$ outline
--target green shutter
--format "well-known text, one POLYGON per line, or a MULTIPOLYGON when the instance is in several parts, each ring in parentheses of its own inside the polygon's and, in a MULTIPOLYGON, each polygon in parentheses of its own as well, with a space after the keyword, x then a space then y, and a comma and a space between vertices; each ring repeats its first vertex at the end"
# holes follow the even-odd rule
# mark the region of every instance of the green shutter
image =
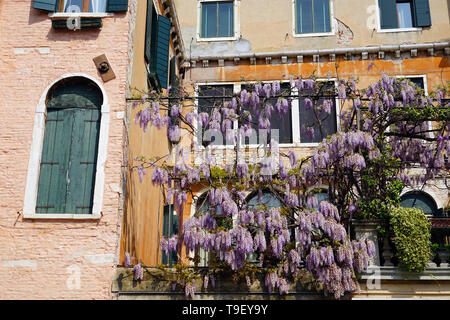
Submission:
POLYGON ((414 0, 414 13, 415 27, 427 27, 431 26, 431 17, 430 13, 429 0, 414 0))
MULTIPOLYGON (((108 0, 107 7, 107 12, 115 12, 128 11, 128 0, 108 0)), ((152 0, 148 0, 150 1, 152 0)))
POLYGON ((69 171, 70 182, 67 189, 66 212, 89 214, 92 212, 93 197, 94 192, 98 147, 98 142, 100 127, 100 122, 101 112, 97 109, 80 109, 75 113, 74 120, 74 126, 72 136, 72 144, 69 163, 70 164, 69 171))
POLYGON ((380 23, 381 29, 393 29, 398 28, 398 21, 397 12, 396 1, 394 0, 379 0, 380 18, 380 23))
POLYGON ((155 15, 155 11, 152 0, 148 0, 147 3, 147 8, 146 25, 145 48, 144 55, 147 62, 147 63, 151 63, 151 55, 152 35, 152 30, 153 18, 155 15))
POLYGON ((171 26, 170 19, 158 14, 157 33, 158 31, 156 42, 156 56, 155 71, 161 88, 167 88, 168 80, 168 73, 169 53, 170 31, 170 24, 171 26))
POLYGON ((38 9, 49 11, 56 11, 56 6, 57 0, 33 0, 33 8, 38 9))
POLYGON ((69 164, 70 145, 70 140, 73 124, 73 111, 66 109, 49 109, 47 113, 46 126, 41 161, 40 175, 36 208, 36 213, 65 213, 67 181, 67 171, 69 164))

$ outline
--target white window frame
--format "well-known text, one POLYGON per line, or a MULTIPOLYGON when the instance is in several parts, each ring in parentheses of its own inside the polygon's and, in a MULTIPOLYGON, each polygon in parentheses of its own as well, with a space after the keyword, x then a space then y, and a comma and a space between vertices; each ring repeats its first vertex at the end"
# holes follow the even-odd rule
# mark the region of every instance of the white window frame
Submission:
POLYGON ((201 37, 201 28, 202 20, 201 22, 202 12, 202 3, 213 2, 228 2, 232 0, 198 0, 197 3, 197 35, 196 33, 197 42, 203 42, 226 41, 234 41, 238 39, 240 34, 240 21, 239 12, 240 0, 233 0, 234 12, 233 10, 234 17, 233 21, 234 25, 233 27, 234 33, 232 37, 215 37, 207 38, 201 37))
MULTIPOLYGON (((53 19, 62 18, 78 18, 84 17, 99 18, 110 17, 114 16, 114 13, 108 12, 106 11, 107 7, 107 0, 105 0, 105 12, 81 12, 83 11, 77 12, 63 12, 65 11, 57 12, 53 12, 48 14, 49 18, 55 18, 53 19)), ((64 4, 65 6, 65 1, 67 1, 68 0, 64 0, 63 6, 64 4)))
POLYGON ((110 107, 105 89, 99 81, 92 76, 82 73, 71 73, 63 76, 52 82, 44 91, 36 108, 31 149, 26 182, 23 215, 23 219, 52 219, 75 220, 97 220, 101 218, 102 214, 102 210, 105 176, 104 171, 107 155, 107 150, 108 136, 110 117, 110 107), (101 117, 99 139, 95 181, 92 214, 57 213, 36 213, 36 206, 40 173, 40 166, 45 133, 45 122, 47 109, 46 100, 49 90, 60 81, 71 77, 82 77, 92 81, 96 84, 101 91, 103 96, 103 103, 101 107, 101 117))
MULTIPOLYGON (((292 97, 291 111, 292 123, 292 143, 283 143, 277 144, 279 148, 311 147, 315 147, 319 146, 321 142, 305 143, 301 142, 300 114, 299 109, 299 98, 292 97)), ((195 97, 198 98, 198 87, 208 85, 214 86, 215 85, 234 85, 234 93, 240 93, 243 84, 254 84, 258 81, 248 81, 246 82, 204 82, 195 84, 195 97)), ((340 113, 339 98, 335 97, 336 123, 337 129, 336 133, 340 131, 340 113)), ((338 78, 320 78, 315 80, 318 82, 334 82, 336 89, 338 85, 338 78)), ((243 148, 256 149, 262 145, 259 144, 244 144, 242 138, 239 145, 243 148)), ((234 145, 214 145, 214 150, 234 149, 234 145)), ((266 80, 261 83, 272 83, 275 81, 279 81, 282 83, 290 82, 290 80, 266 80)), ((195 99, 194 105, 195 111, 198 115, 198 99, 195 99)), ((234 123, 235 134, 239 134, 237 126, 237 120, 234 123)), ((292 96, 298 95, 298 89, 294 88, 292 92, 292 96)), ((197 120, 194 119, 193 124, 194 130, 197 131, 197 120)), ((197 136, 194 136, 194 141, 198 146, 198 141, 197 136)), ((199 145, 199 150, 207 150, 201 145, 199 145)))
MULTIPOLYGON (((285 148, 294 147, 296 146, 295 139, 297 132, 300 129, 296 128, 294 130, 295 121, 299 122, 299 119, 296 119, 295 116, 298 112, 298 100, 293 100, 291 106, 291 115, 292 121, 291 125, 292 129, 292 142, 290 143, 279 143, 278 146, 280 148, 285 148), (295 103, 296 105, 296 110, 295 107, 295 103)), ((245 140, 241 136, 240 144, 242 148, 246 148, 255 149, 261 146, 261 144, 244 144, 245 140)), ((255 84, 259 82, 255 81, 250 81, 248 82, 238 82, 239 90, 238 92, 240 92, 243 84, 255 84)), ((270 81, 261 81, 261 83, 272 83, 275 81, 279 81, 281 84, 290 82, 290 80, 272 80, 270 81)), ((297 90, 295 87, 294 91, 297 90)), ((269 140, 267 143, 269 144, 269 140)), ((252 130, 254 130, 253 127, 252 130)))
MULTIPOLYGON (((199 87, 202 86, 233 85, 233 93, 240 93, 240 84, 233 82, 200 82, 195 84, 195 90, 194 94, 195 98, 194 103, 195 112, 198 116, 198 99, 199 87)), ((214 150, 218 150, 233 149, 235 145, 228 145, 222 144, 224 145, 210 145, 214 150)), ((199 150, 203 151, 207 149, 204 146, 199 144, 197 134, 194 134, 194 141, 197 146, 198 145, 199 150)), ((198 126, 198 120, 194 118, 193 123, 194 131, 197 132, 198 126)), ((239 133, 238 132, 237 123, 236 119, 233 123, 233 129, 235 134, 239 133)))
MULTIPOLYGON (((319 146, 321 142, 302 143, 301 140, 300 116, 299 108, 298 99, 296 99, 297 103, 297 107, 298 135, 298 139, 299 140, 295 141, 296 146, 305 147, 315 147, 319 146)), ((340 130, 340 112, 339 99, 336 95, 335 99, 336 119, 336 132, 337 134, 340 130)), ((335 88, 339 87, 338 86, 338 79, 336 78, 321 78, 314 80, 317 82, 334 82, 335 88)))
POLYGON ((386 29, 382 29, 381 26, 381 14, 379 6, 379 0, 375 0, 376 4, 377 22, 377 33, 388 33, 407 32, 413 32, 422 31, 422 27, 402 28, 386 29))
POLYGON ((330 32, 312 33, 296 33, 296 26, 297 22, 296 17, 296 1, 298 0, 292 0, 292 33, 293 37, 299 38, 312 37, 317 37, 334 36, 336 33, 336 27, 334 21, 335 21, 334 16, 334 0, 329 0, 330 6, 330 26, 331 30, 330 32))

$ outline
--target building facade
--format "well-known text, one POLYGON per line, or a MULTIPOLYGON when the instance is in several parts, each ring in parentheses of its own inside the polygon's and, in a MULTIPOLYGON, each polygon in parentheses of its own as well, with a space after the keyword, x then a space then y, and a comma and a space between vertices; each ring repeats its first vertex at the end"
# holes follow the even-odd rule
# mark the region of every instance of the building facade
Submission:
MULTIPOLYGON (((205 0, 191 1, 175 0, 183 37, 186 43, 185 84, 194 96, 230 95, 243 89, 247 83, 259 81, 280 81, 288 84, 291 76, 307 78, 314 74, 316 78, 335 85, 339 79, 358 79, 358 88, 365 88, 379 80, 384 73, 392 77, 406 78, 417 84, 427 94, 448 83, 450 76, 449 56, 450 52, 450 8, 447 1, 412 0, 408 1, 384 0, 343 1, 327 0, 219 1, 205 0)), ((440 287, 434 287, 430 279, 414 282, 419 279, 398 272, 398 268, 387 262, 381 269, 382 288, 372 291, 365 288, 359 297, 449 297, 448 276, 448 267, 445 263, 431 273, 439 274, 440 287)), ((333 117, 325 123, 325 136, 311 139, 303 132, 302 125, 310 120, 304 104, 301 98, 294 100, 291 114, 275 125, 280 131, 280 152, 295 151, 299 158, 310 154, 315 146, 327 135, 339 131, 340 123, 339 115, 345 107, 336 100, 332 113, 333 117)), ((449 191, 444 177, 423 188, 403 190, 402 205, 419 207, 430 216, 434 226, 432 241, 439 243, 443 256, 447 256, 443 246, 449 243, 448 215, 449 191)), ((183 214, 184 220, 195 212, 193 200, 189 199, 183 214)), ((215 158, 226 160, 226 150, 218 151, 215 158)), ((200 109, 209 102, 199 101, 196 107, 200 109)), ((199 188, 197 195, 201 195, 208 188, 199 188)))

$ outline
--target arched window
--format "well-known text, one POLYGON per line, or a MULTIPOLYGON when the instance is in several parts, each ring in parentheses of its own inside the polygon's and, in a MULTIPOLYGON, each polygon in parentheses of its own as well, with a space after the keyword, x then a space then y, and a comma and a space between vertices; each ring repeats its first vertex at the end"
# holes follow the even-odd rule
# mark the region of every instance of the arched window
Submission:
POLYGON ((411 191, 401 196, 401 206, 411 208, 418 208, 422 210, 426 214, 435 216, 439 215, 439 211, 435 202, 432 197, 423 192, 419 191, 411 191))
POLYGON ((269 209, 282 207, 282 205, 280 201, 273 193, 266 191, 264 191, 260 201, 258 194, 252 194, 248 201, 248 206, 251 207, 255 207, 263 205, 268 207, 269 209))
POLYGON ((47 110, 45 124, 45 132, 40 165, 40 171, 36 207, 36 214, 64 213, 77 214, 88 214, 92 213, 93 200, 100 129, 101 113, 101 107, 103 103, 103 95, 98 86, 91 80, 81 77, 72 77, 61 80, 52 87, 48 93, 46 102, 47 110))

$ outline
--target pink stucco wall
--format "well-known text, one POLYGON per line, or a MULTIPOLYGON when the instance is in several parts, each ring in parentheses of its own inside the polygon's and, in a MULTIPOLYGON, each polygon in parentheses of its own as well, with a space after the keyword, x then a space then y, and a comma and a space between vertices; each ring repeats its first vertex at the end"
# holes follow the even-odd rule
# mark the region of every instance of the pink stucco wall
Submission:
POLYGON ((62 31, 53 30, 47 12, 33 9, 31 0, 0 0, 0 299, 111 299, 111 282, 118 259, 120 230, 121 167, 123 156, 123 120, 120 113, 125 111, 125 96, 128 55, 128 14, 122 13, 103 19, 103 28, 98 30, 62 31), (49 220, 26 220, 16 214, 23 211, 26 180, 31 147, 34 118, 37 104, 46 87, 58 78, 69 73, 84 73, 96 78, 104 87, 111 107, 102 211, 103 216, 99 221, 49 220), (93 58, 105 53, 116 75, 116 79, 103 83, 94 65, 93 58), (78 270, 80 282, 77 288, 78 270))

